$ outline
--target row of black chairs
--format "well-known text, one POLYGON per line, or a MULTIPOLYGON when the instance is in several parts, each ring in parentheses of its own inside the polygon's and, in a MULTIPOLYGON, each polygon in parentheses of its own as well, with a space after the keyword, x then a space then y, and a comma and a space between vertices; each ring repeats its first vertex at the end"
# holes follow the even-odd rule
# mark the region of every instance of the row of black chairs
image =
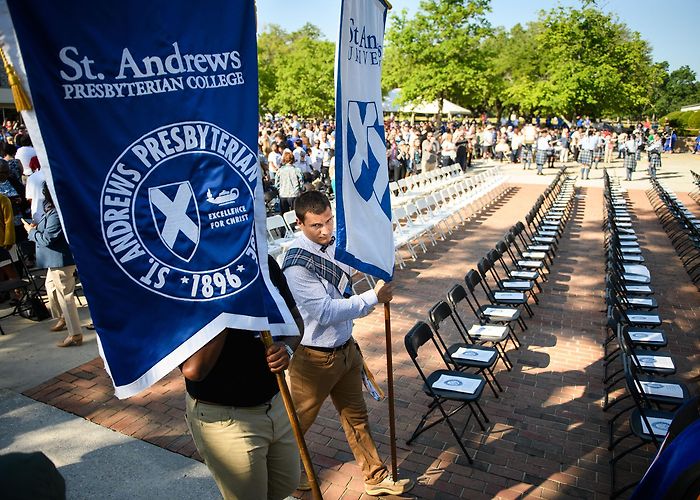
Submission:
POLYGON ((537 201, 528 215, 528 227, 519 221, 504 236, 477 264, 477 269, 471 269, 465 275, 463 284, 455 284, 447 291, 445 300, 441 300, 429 309, 427 321, 418 321, 404 337, 405 347, 423 382, 423 391, 431 398, 428 407, 407 443, 411 443, 424 432, 442 422, 446 423, 469 463, 474 462, 465 445, 463 435, 473 417, 483 432, 486 424, 489 420, 479 403, 486 386, 497 399, 503 388, 495 376, 495 367, 500 362, 509 372, 514 365, 508 354, 509 345, 516 350, 520 348, 520 341, 516 333, 516 327, 523 331, 528 329, 522 314, 534 315, 530 302, 538 303, 537 293, 542 290, 540 282, 545 279, 565 226, 572 212, 574 197, 573 181, 560 174, 537 201), (432 370, 426 368, 430 357, 419 351, 427 344, 432 344, 439 361, 440 368, 432 370), (463 410, 469 410, 469 416, 459 432, 451 418, 463 410), (456 331, 456 341, 452 341, 445 332, 448 327, 456 331))
POLYGON ((651 203, 664 229, 667 233, 681 261, 694 284, 700 288, 700 222, 690 210, 686 208, 682 201, 677 198, 675 194, 665 189, 657 179, 651 179, 652 188, 647 193, 651 203))
POLYGON ((639 480, 617 487, 616 482, 616 464, 626 456, 650 442, 658 451, 674 416, 674 411, 690 398, 686 384, 668 377, 676 373, 676 365, 669 353, 659 350, 668 344, 668 335, 661 327, 662 323, 651 282, 651 274, 646 266, 634 227, 633 216, 624 190, 604 172, 604 177, 606 278, 605 298, 607 309, 606 336, 604 340, 603 379, 605 391, 604 411, 617 410, 609 418, 609 450, 613 453, 610 460, 612 484, 611 497, 617 497, 637 484, 639 480), (621 451, 618 446, 630 437, 636 437, 635 444, 621 451), (622 417, 627 417, 627 426, 623 425, 625 421, 622 417))

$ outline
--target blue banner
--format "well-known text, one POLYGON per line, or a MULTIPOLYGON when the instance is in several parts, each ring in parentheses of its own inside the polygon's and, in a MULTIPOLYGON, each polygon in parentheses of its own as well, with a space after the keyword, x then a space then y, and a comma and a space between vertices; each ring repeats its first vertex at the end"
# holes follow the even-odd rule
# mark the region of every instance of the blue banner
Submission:
POLYGON ((392 279, 395 256, 382 104, 381 81, 381 66, 384 50, 384 34, 387 6, 382 0, 342 0, 340 30, 336 54, 336 191, 337 233, 336 258, 362 272, 387 280, 392 279))
POLYGON ((274 334, 296 334, 296 327, 286 306, 268 277, 265 229, 266 220, 257 154, 258 88, 255 9, 253 0, 221 0, 197 4, 174 0, 102 2, 88 1, 48 2, 37 0, 7 0, 12 26, 2 26, 8 53, 30 93, 35 110, 24 114, 42 166, 47 169, 99 337, 99 347, 119 398, 131 396, 158 380, 227 327, 251 330, 269 329, 274 334))

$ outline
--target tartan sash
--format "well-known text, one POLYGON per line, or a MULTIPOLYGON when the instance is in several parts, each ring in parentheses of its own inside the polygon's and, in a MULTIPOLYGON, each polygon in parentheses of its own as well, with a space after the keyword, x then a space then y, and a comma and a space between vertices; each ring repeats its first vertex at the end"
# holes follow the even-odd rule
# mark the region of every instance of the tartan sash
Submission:
POLYGON ((331 261, 301 248, 293 247, 288 250, 283 261, 282 270, 292 266, 302 266, 314 273, 319 277, 329 282, 346 298, 353 295, 350 276, 337 265, 331 261))

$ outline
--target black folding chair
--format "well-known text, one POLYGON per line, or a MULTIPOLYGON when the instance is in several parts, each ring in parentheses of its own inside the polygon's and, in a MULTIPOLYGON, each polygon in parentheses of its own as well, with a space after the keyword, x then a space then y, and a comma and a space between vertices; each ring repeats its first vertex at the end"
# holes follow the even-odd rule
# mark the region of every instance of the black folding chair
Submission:
POLYGON ((608 449, 614 453, 610 461, 611 471, 611 498, 615 498, 637 484, 638 480, 616 488, 616 465, 623 457, 649 443, 653 444, 658 453, 662 441, 666 435, 674 416, 673 412, 657 410, 652 407, 646 394, 641 390, 635 381, 631 371, 628 366, 631 361, 627 356, 623 356, 623 362, 625 366, 625 374, 626 386, 634 403, 633 409, 629 417, 627 432, 614 439, 613 430, 611 425, 611 441, 608 449), (639 442, 617 454, 614 449, 623 441, 630 437, 636 437, 639 442))
POLYGON ((30 283, 32 289, 37 296, 46 295, 45 282, 47 269, 43 268, 39 268, 34 265, 30 266, 27 264, 33 259, 34 251, 34 242, 26 239, 25 241, 17 243, 16 248, 17 248, 19 271, 24 278, 30 283))
POLYGON ((680 408, 676 412, 656 458, 643 478, 634 493, 635 498, 652 498, 658 496, 663 492, 663 498, 677 500, 697 500, 700 496, 700 460, 698 460, 698 421, 700 417, 700 398, 696 397, 689 400, 680 408), (680 442, 673 447, 669 446, 681 436, 680 442), (659 484, 659 477, 664 477, 663 483, 659 484))
POLYGON ((521 291, 496 288, 492 288, 489 282, 489 273, 492 268, 491 263, 485 258, 481 258, 477 264, 477 269, 481 278, 480 284, 484 292, 492 303, 500 305, 506 305, 518 307, 521 306, 527 311, 531 318, 534 314, 528 303, 528 297, 525 292, 521 291))
POLYGON ((523 256, 526 258, 541 259, 545 259, 549 260, 550 264, 553 263, 555 246, 554 244, 540 243, 530 237, 525 230, 525 227, 523 223, 519 221, 512 228, 515 237, 518 238, 524 249, 523 256))
MULTIPOLYGON (((522 331, 526 330, 527 326, 521 316, 521 311, 517 308, 490 303, 482 305, 478 299, 476 292, 476 287, 481 285, 481 276, 474 270, 470 270, 465 276, 465 285, 477 309, 477 317, 486 319, 490 322, 510 323, 512 321, 517 321, 522 331)), ((487 294, 487 300, 491 301, 487 294)))
POLYGON ((510 232, 505 233, 503 239, 506 243, 506 250, 513 263, 519 268, 532 271, 536 270, 545 282, 547 279, 547 275, 550 271, 545 260, 524 258, 519 246, 513 233, 509 231, 510 232))
POLYGON ((487 322, 479 320, 479 322, 468 327, 459 311, 459 303, 466 302, 474 314, 479 319, 474 307, 470 302, 466 290, 461 285, 457 284, 452 287, 448 293, 447 297, 453 312, 453 320, 463 338, 468 338, 471 343, 483 345, 490 344, 496 348, 506 368, 510 371, 513 365, 506 352, 506 347, 509 340, 517 351, 519 347, 519 341, 510 324, 488 324, 487 322))
MULTIPOLYGON (((641 371, 631 356, 623 353, 621 357, 624 375, 623 379, 627 385, 633 381, 639 392, 643 393, 651 408, 661 410, 675 410, 690 398, 690 392, 686 384, 678 380, 667 378, 660 378, 641 371)), ((610 434, 609 438, 611 445, 613 441, 613 431, 615 420, 634 407, 634 403, 619 410, 610 418, 609 423, 610 434)), ((632 397, 632 393, 628 390, 617 397, 603 409, 606 411, 615 405, 632 397)))
POLYGON ((494 348, 468 342, 461 331, 457 328, 463 342, 452 343, 448 345, 440 333, 441 324, 450 317, 453 323, 457 326, 452 309, 446 301, 438 301, 429 311, 430 324, 434 332, 438 350, 445 361, 455 369, 461 371, 472 369, 483 376, 497 399, 499 396, 492 382, 493 381, 502 393, 503 389, 493 373, 493 368, 499 358, 498 351, 494 348))
POLYGON ((533 281, 539 292, 543 291, 538 281, 541 276, 540 272, 536 270, 524 268, 517 265, 517 261, 513 259, 511 254, 509 254, 508 246, 505 240, 501 240, 496 243, 496 249, 499 254, 499 261, 506 275, 511 279, 521 279, 533 281), (505 257, 507 254, 511 259, 511 265, 509 266, 505 261, 505 257))
POLYGON ((419 349, 429 341, 439 350, 431 328, 426 322, 418 321, 404 337, 405 347, 418 372, 424 383, 423 390, 431 399, 426 412, 407 443, 411 443, 422 433, 440 423, 446 422, 462 451, 470 464, 474 462, 463 442, 463 436, 472 417, 475 418, 482 431, 487 430, 479 417, 480 413, 486 423, 490 421, 478 403, 486 383, 482 376, 469 374, 451 369, 440 355, 446 369, 440 369, 430 372, 424 371, 418 360, 419 349), (460 433, 458 433, 453 423, 450 419, 463 409, 469 409, 470 413, 460 433), (439 410, 442 416, 428 424, 428 420, 435 410, 439 410), (452 405, 448 412, 446 404, 452 405), (474 407, 478 409, 479 414, 475 411, 474 407))
MULTIPOLYGON (((531 297, 532 297, 535 303, 539 303, 539 300, 534 290, 535 286, 535 280, 511 279, 507 273, 507 268, 505 268, 506 277, 504 279, 498 271, 498 264, 502 259, 502 254, 495 248, 488 252, 485 258, 489 264, 488 269, 495 282, 500 289, 525 292, 531 297)), ((502 271, 504 268, 502 264, 501 264, 502 271)))
POLYGON ((665 332, 659 329, 639 327, 626 325, 620 311, 614 306, 608 315, 606 326, 608 334, 604 342, 604 380, 608 380, 608 367, 614 360, 618 358, 622 348, 619 341, 620 330, 624 328, 633 348, 649 349, 654 351, 667 346, 668 342, 665 332))

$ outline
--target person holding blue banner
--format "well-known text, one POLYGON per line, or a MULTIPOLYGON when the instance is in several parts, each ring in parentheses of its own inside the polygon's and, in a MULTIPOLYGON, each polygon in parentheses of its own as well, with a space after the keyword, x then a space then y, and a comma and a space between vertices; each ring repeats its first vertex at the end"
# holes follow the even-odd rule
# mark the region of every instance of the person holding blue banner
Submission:
POLYGON ((392 285, 379 280, 375 288, 353 296, 350 267, 335 259, 334 219, 329 200, 322 192, 310 191, 299 196, 294 204, 298 226, 302 232, 287 251, 282 267, 305 324, 304 336, 290 366, 291 390, 303 434, 307 432, 315 420, 324 401, 330 396, 339 414, 350 448, 363 473, 366 493, 370 495, 391 494, 398 495, 409 491, 414 484, 410 479, 393 480, 380 457, 370 431, 367 410, 362 391, 363 358, 352 336, 353 320, 368 315, 377 304, 391 301, 393 294, 392 285))
MULTIPOLYGON (((254 332, 227 328, 183 363, 181 368, 186 384, 186 420, 197 449, 214 477, 224 499, 267 499, 278 500, 286 497, 294 491, 299 479, 299 453, 290 422, 281 398, 275 374, 286 369, 289 363, 288 351, 284 343, 278 342, 266 349, 254 332)), ((303 324, 284 277, 275 260, 269 256, 268 263, 272 283, 278 288, 301 331, 303 324)))

